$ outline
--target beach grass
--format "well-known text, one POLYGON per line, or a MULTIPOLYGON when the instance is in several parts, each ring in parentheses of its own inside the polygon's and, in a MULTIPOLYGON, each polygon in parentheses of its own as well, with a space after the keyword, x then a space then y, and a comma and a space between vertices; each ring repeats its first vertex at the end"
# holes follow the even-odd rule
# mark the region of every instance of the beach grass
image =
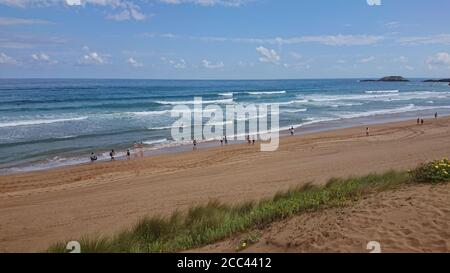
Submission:
MULTIPOLYGON (((231 206, 213 200, 206 205, 193 207, 186 212, 175 212, 169 217, 150 217, 141 219, 132 227, 109 237, 84 237, 77 241, 81 243, 81 253, 108 253, 112 252, 127 253, 147 253, 176 252, 196 248, 222 240, 236 234, 262 228, 275 221, 287 218, 299 213, 334 207, 344 206, 360 199, 365 196, 395 188, 412 180, 408 172, 399 172, 391 171, 383 174, 373 174, 361 177, 352 177, 345 179, 332 179, 324 186, 308 184, 278 193, 272 198, 256 202, 248 202, 243 204, 231 206)), ((49 247, 48 252, 67 252, 65 243, 60 242, 49 247)))

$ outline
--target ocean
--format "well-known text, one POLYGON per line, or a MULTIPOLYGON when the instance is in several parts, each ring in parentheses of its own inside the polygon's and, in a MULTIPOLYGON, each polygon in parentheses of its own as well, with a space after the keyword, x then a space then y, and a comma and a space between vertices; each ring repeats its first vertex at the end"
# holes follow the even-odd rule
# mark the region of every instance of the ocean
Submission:
POLYGON ((136 142, 143 142, 147 151, 156 153, 167 148, 187 145, 171 140, 171 127, 175 119, 169 114, 173 106, 183 104, 191 105, 195 97, 201 97, 206 105, 216 104, 220 106, 256 103, 278 103, 280 107, 280 127, 286 129, 293 125, 298 133, 409 119, 418 117, 431 118, 436 111, 441 116, 450 114, 450 86, 444 83, 423 83, 421 78, 407 82, 361 82, 357 79, 222 81, 154 80, 117 80, 41 79, 0 79, 0 174, 37 170, 89 162, 89 154, 94 151, 101 160, 107 160, 110 149, 115 149, 121 155, 136 142))

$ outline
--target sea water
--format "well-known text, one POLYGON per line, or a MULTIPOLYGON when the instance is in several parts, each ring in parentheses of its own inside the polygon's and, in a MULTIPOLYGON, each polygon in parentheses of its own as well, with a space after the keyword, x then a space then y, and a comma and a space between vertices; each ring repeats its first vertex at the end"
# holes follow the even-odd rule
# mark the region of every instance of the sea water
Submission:
POLYGON ((430 118, 436 111, 441 115, 450 114, 450 87, 446 84, 424 83, 421 78, 407 82, 361 82, 357 79, 220 81, 156 80, 90 80, 68 79, 0 79, 0 174, 41 169, 88 162, 90 153, 94 152, 102 159, 107 159, 109 150, 114 149, 120 154, 137 142, 143 142, 146 150, 156 150, 187 144, 174 142, 171 138, 171 127, 176 118, 171 117, 172 106, 184 104, 192 105, 195 97, 201 97, 205 105, 244 105, 266 103, 276 103, 280 105, 280 128, 296 127, 296 133, 306 132, 312 128, 322 130, 421 117, 430 118))

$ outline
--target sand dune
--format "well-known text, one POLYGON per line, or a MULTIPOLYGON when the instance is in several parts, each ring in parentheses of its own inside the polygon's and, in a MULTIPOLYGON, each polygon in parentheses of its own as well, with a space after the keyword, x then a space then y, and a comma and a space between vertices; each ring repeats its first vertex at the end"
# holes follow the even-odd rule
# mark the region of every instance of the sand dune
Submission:
MULTIPOLYGON (((274 223, 265 229, 258 231, 252 231, 253 237, 260 238, 257 243, 246 248, 243 252, 260 253, 268 252, 285 253, 337 252, 368 253, 373 249, 367 251, 367 244, 372 241, 379 242, 382 252, 450 252, 450 183, 441 185, 420 185, 406 186, 399 190, 385 192, 370 196, 353 206, 346 207, 302 214, 281 222, 274 223)), ((205 247, 193 252, 234 252, 241 242, 250 235, 244 234, 229 240, 205 247)))
POLYGON ((450 155, 450 118, 444 118, 436 121, 427 121, 426 125, 418 126, 412 121, 371 126, 371 137, 365 137, 365 126, 314 134, 283 138, 278 152, 261 153, 257 146, 238 145, 221 148, 214 148, 192 152, 151 157, 140 160, 97 163, 31 173, 0 176, 0 251, 16 251, 25 252, 45 250, 50 243, 77 238, 87 234, 110 234, 135 223, 137 219, 145 215, 166 215, 177 209, 181 210, 196 204, 202 204, 211 199, 232 203, 271 197, 276 192, 306 182, 322 183, 334 176, 362 175, 372 172, 383 172, 390 169, 406 169, 415 167, 418 163, 450 155))

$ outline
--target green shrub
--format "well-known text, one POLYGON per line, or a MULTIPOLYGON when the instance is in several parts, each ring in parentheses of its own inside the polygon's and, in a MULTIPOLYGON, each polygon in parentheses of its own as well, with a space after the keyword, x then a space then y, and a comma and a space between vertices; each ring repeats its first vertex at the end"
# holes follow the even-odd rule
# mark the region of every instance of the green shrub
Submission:
POLYGON ((436 183, 450 181, 450 161, 446 158, 434 161, 420 165, 419 167, 409 172, 410 175, 415 182, 426 183, 436 183))

